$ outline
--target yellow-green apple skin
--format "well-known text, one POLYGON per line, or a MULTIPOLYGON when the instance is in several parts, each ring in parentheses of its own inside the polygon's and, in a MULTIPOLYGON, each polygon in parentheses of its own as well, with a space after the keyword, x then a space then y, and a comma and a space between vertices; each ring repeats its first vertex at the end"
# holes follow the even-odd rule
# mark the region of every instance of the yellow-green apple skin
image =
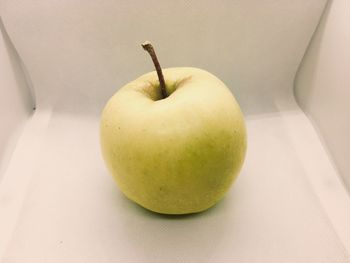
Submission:
POLYGON ((163 69, 168 97, 162 100, 156 72, 151 72, 140 77, 121 88, 107 103, 102 114, 100 128, 100 137, 103 156, 108 168, 120 189, 129 199, 152 211, 165 214, 184 214, 200 212, 209 208, 219 201, 228 190, 239 172, 244 160, 246 149, 246 131, 242 112, 234 97, 222 81, 208 72, 197 68, 180 67, 163 69))

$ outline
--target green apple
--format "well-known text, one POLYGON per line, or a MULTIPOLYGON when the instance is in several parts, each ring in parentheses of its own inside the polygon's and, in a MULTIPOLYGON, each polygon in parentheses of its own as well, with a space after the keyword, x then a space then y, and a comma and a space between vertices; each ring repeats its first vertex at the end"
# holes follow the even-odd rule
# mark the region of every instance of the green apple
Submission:
POLYGON ((168 68, 162 71, 165 82, 164 93, 166 97, 162 94, 158 72, 150 72, 125 85, 109 100, 102 113, 100 129, 101 146, 104 159, 120 190, 130 199, 143 207, 158 213, 169 214, 183 214, 199 212, 207 209, 219 201, 226 193, 239 172, 244 160, 246 149, 246 131, 242 112, 234 97, 222 81, 208 72, 201 69, 188 67, 168 68))

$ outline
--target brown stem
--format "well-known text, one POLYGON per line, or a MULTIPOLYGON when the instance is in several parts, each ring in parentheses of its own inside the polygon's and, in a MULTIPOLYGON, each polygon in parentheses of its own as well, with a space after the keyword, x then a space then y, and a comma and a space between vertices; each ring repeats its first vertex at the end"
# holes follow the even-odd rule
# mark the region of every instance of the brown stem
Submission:
POLYGON ((147 51, 151 57, 157 72, 158 77, 160 86, 161 94, 163 99, 167 97, 168 97, 166 90, 166 88, 164 78, 161 67, 157 58, 156 54, 152 45, 149 41, 145 41, 142 45, 143 49, 147 51))

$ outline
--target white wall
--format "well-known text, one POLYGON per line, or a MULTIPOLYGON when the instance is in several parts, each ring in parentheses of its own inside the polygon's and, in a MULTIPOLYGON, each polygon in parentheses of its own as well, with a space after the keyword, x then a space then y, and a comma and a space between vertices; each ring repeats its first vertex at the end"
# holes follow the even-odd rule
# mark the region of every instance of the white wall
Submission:
POLYGON ((31 93, 27 83, 26 77, 22 67, 21 62, 5 30, 0 16, 0 97, 0 180, 9 160, 17 140, 20 135, 22 127, 32 111, 34 105, 31 93))
POLYGON ((33 81, 39 107, 53 107, 57 110, 72 113, 99 114, 107 99, 123 85, 144 73, 153 70, 152 62, 139 44, 148 39, 155 45, 162 67, 189 66, 204 68, 222 79, 233 90, 246 115, 277 111, 273 97, 278 93, 291 92, 296 71, 325 6, 326 0, 263 0, 216 1, 208 0, 199 1, 191 0, 166 1, 154 0, 141 1, 129 0, 111 0, 97 1, 77 0, 73 1, 51 0, 40 1, 20 0, 1 0, 0 6, 5 26, 17 50, 27 67, 33 81))
POLYGON ((296 97, 300 105, 313 121, 320 132, 340 173, 349 189, 350 189, 350 29, 350 0, 334 0, 329 3, 318 29, 308 50, 296 78, 295 85, 295 91, 296 97))

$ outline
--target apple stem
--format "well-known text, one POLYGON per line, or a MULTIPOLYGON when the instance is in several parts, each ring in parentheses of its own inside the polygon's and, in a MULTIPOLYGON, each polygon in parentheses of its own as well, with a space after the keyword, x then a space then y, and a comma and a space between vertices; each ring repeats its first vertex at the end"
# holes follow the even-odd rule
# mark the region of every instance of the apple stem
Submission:
POLYGON ((147 51, 151 57, 157 72, 158 77, 160 86, 161 94, 163 99, 167 97, 168 97, 166 90, 166 87, 162 70, 155 52, 153 46, 149 41, 145 41, 142 45, 143 49, 147 51))

